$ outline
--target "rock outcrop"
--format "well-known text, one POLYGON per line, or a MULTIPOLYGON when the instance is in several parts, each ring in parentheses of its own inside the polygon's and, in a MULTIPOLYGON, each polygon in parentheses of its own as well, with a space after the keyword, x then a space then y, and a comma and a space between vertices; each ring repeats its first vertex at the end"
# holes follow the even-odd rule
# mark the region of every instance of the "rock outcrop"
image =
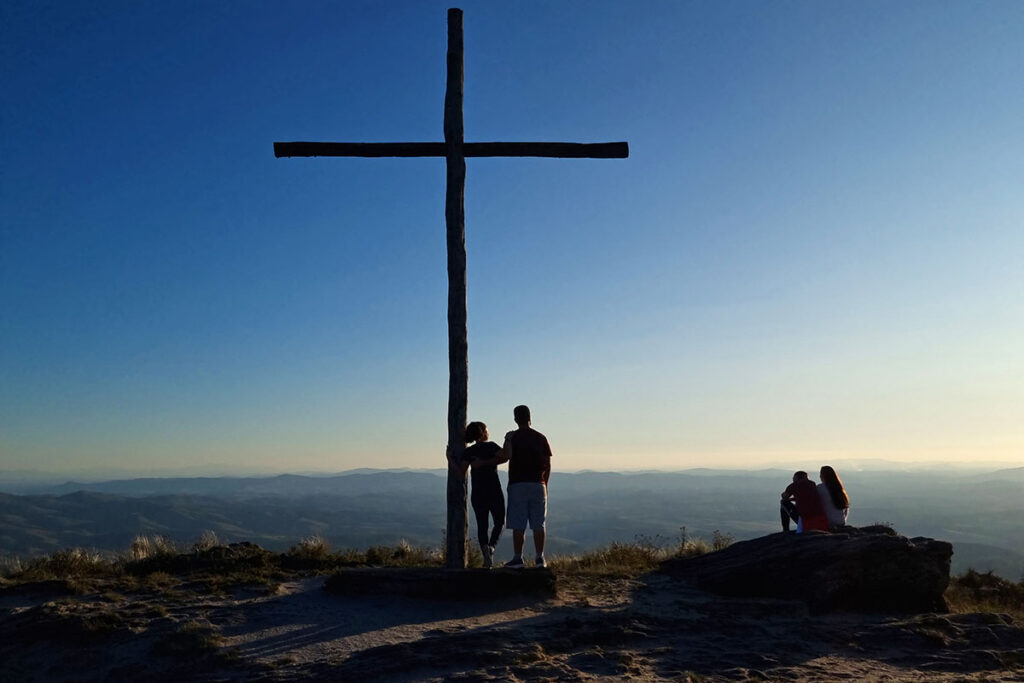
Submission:
POLYGON ((805 601, 812 613, 836 611, 901 613, 947 612, 943 594, 948 584, 952 547, 950 543, 922 537, 907 539, 885 525, 860 528, 846 527, 839 533, 808 532, 803 534, 781 533, 735 543, 722 550, 697 557, 669 561, 663 570, 709 592, 738 597, 764 597, 805 601))

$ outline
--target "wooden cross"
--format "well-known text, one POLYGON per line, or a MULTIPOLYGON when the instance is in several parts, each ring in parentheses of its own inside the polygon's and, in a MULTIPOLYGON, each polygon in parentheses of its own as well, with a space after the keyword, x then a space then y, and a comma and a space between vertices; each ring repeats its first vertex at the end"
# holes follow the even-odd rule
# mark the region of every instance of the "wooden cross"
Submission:
POLYGON ((275 157, 303 157, 322 156, 345 157, 445 157, 447 170, 446 204, 448 292, 449 373, 448 440, 446 455, 448 460, 447 499, 446 565, 450 568, 465 568, 467 559, 468 512, 466 474, 459 466, 465 446, 464 436, 467 417, 468 387, 466 262, 464 200, 466 157, 628 158, 628 144, 624 142, 590 144, 550 142, 464 142, 463 111, 464 64, 463 49, 463 14, 461 9, 448 9, 447 80, 444 115, 444 142, 372 143, 274 142, 275 157))

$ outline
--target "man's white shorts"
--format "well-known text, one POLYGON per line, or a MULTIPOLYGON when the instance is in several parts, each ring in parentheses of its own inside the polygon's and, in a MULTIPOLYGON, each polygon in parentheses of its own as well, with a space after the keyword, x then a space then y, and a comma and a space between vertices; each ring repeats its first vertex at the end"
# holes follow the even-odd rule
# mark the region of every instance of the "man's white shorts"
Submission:
POLYGON ((506 524, 509 529, 516 530, 525 530, 529 522, 529 529, 540 530, 545 529, 547 501, 547 488, 543 483, 525 482, 509 483, 507 490, 508 494, 507 516, 506 524))

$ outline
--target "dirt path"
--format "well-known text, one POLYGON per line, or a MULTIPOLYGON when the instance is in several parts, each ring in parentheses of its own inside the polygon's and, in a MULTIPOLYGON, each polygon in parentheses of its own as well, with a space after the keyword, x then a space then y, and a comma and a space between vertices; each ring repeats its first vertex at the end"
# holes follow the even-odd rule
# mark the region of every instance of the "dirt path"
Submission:
POLYGON ((63 599, 27 596, 7 600, 0 610, 0 661, 9 680, 121 680, 140 677, 152 680, 449 680, 482 681, 697 680, 1024 681, 1024 630, 1004 615, 920 615, 907 618, 855 615, 809 617, 801 604, 764 600, 731 600, 705 595, 667 576, 656 574, 636 579, 560 576, 559 599, 539 602, 521 599, 458 602, 393 596, 339 596, 322 591, 323 578, 311 577, 285 581, 272 592, 242 589, 221 597, 181 591, 146 595, 97 594, 63 599))

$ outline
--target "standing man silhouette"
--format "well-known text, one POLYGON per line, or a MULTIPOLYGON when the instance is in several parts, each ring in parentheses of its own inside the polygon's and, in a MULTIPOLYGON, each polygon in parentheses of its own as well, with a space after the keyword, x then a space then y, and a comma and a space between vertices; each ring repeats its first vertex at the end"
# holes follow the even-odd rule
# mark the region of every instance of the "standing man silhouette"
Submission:
POLYGON ((546 536, 547 487, 551 469, 551 449, 545 436, 531 427, 531 414, 528 406, 520 405, 514 408, 514 418, 519 429, 507 433, 499 462, 509 462, 507 526, 513 531, 514 557, 504 565, 510 568, 524 568, 522 557, 527 523, 532 531, 536 553, 535 566, 543 569, 546 565, 544 551, 546 536))

